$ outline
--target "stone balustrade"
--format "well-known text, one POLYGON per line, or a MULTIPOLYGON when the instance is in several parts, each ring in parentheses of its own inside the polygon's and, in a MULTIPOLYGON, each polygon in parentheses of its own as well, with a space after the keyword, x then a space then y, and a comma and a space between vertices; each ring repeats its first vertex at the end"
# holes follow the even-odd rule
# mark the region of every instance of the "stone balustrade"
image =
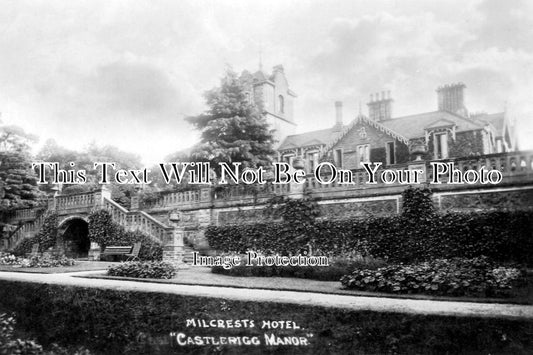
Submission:
POLYGON ((142 211, 129 211, 111 199, 104 198, 103 208, 109 212, 113 220, 127 230, 139 230, 161 242, 166 241, 171 229, 159 221, 142 211))
MULTIPOLYGON (((267 183, 254 192, 249 187, 242 185, 237 185, 221 187, 213 187, 200 190, 170 193, 165 193, 154 203, 144 206, 146 210, 169 208, 186 208, 190 209, 201 204, 213 204, 218 207, 217 202, 224 202, 228 205, 255 201, 278 195, 289 195, 292 187, 288 184, 278 185, 267 183), (215 189, 211 194, 210 189, 215 189)), ((482 166, 486 169, 497 169, 502 173, 503 179, 502 184, 526 182, 533 179, 533 151, 521 151, 517 152, 500 153, 481 156, 477 156, 443 160, 438 161, 448 163, 453 162, 456 169, 461 171, 474 170, 478 171, 482 166)), ((322 184, 316 180, 312 174, 308 174, 305 184, 306 191, 312 196, 324 198, 329 195, 357 196, 378 194, 382 192, 389 193, 393 190, 401 191, 405 186, 399 183, 385 184, 381 179, 380 175, 376 174, 378 184, 368 184, 368 174, 363 168, 351 170, 353 184, 341 184, 336 180, 329 184, 322 184)), ((425 181, 431 181, 434 175, 428 160, 420 163, 426 165, 425 181)), ((400 170, 407 170, 409 166, 420 162, 409 163, 386 166, 385 169, 400 170)), ((444 177, 441 181, 446 182, 444 177)))
POLYGON ((89 192, 85 193, 72 195, 59 195, 55 197, 56 209, 62 209, 77 208, 82 207, 93 206, 95 202, 95 197, 93 192, 89 192))

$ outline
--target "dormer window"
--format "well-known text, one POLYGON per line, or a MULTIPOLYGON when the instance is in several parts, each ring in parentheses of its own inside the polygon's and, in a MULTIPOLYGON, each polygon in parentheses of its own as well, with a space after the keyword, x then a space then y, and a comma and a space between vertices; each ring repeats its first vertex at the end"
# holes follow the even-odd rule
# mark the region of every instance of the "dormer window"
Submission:
POLYGON ((284 97, 281 95, 279 95, 278 98, 278 109, 279 113, 284 113, 284 97))

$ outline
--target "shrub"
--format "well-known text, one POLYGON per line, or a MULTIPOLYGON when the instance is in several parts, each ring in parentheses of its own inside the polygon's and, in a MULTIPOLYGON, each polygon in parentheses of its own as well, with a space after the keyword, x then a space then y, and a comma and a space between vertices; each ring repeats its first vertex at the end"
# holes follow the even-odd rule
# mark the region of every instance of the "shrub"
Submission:
POLYGON ((14 317, 2 313, 0 316, 0 354, 17 354, 38 355, 42 354, 43 350, 42 346, 32 340, 16 338, 14 329, 16 322, 14 317))
POLYGON ((1 312, 0 317, 0 354, 13 354, 36 355, 91 355, 91 352, 87 349, 83 347, 78 347, 77 349, 65 348, 56 344, 51 344, 50 349, 44 350, 42 346, 37 341, 29 339, 22 339, 16 336, 17 330, 15 329, 16 321, 14 317, 1 312))
POLYGON ((58 217, 56 213, 48 213, 45 218, 41 227, 36 237, 35 243, 39 243, 39 251, 43 252, 56 244, 58 229, 58 217))
POLYGON ((520 271, 514 268, 496 267, 485 258, 468 259, 455 258, 451 259, 439 259, 432 261, 408 265, 393 265, 372 270, 364 269, 355 271, 351 274, 344 276, 340 281, 345 288, 359 290, 392 293, 418 293, 438 295, 463 296, 479 296, 483 297, 492 296, 506 296, 505 290, 511 289, 513 284, 518 282, 521 276, 520 271))
POLYGON ((37 241, 36 237, 32 237, 24 239, 13 249, 12 253, 17 256, 24 256, 30 253, 31 253, 33 244, 37 243, 37 241))
POLYGON ((109 268, 107 273, 111 276, 117 276, 139 278, 170 279, 176 275, 176 268, 170 263, 158 261, 152 261, 150 262, 125 262, 109 268))
POLYGON ((12 254, 8 253, 0 252, 0 265, 16 265, 21 263, 22 262, 22 258, 20 258, 12 254))
POLYGON ((64 266, 71 266, 75 265, 76 261, 74 259, 68 258, 64 256, 53 256, 44 255, 40 256, 33 256, 28 259, 23 259, 20 263, 20 267, 39 268, 55 267, 64 266))
POLYGON ((31 253, 33 244, 38 243, 39 245, 39 251, 42 252, 54 246, 56 242, 57 238, 58 226, 58 217, 56 213, 48 213, 45 218, 42 225, 37 234, 29 238, 25 239, 18 244, 13 251, 13 255, 22 256, 31 253))

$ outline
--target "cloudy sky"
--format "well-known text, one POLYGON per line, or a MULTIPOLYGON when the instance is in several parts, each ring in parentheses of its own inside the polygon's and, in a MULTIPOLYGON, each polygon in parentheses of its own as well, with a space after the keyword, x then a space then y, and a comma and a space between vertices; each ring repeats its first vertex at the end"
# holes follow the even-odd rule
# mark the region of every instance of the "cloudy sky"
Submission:
POLYGON ((4 123, 17 124, 40 137, 41 142, 53 137, 62 146, 79 149, 91 141, 114 145, 141 155, 145 163, 153 162, 172 152, 188 147, 196 141, 197 135, 182 118, 200 113, 205 109, 202 93, 217 85, 227 64, 237 70, 257 70, 261 48, 264 68, 269 71, 275 64, 283 64, 291 87, 298 95, 295 112, 300 132, 331 126, 334 122, 334 101, 343 100, 345 123, 356 116, 360 101, 365 112, 369 94, 390 89, 394 100, 394 116, 436 110, 436 88, 442 84, 461 81, 467 84, 466 101, 469 111, 500 112, 506 107, 519 124, 524 147, 533 149, 533 1, 478 0, 422 1, 228 1, 37 1, 1 0, 0 23, 0 109, 4 123))

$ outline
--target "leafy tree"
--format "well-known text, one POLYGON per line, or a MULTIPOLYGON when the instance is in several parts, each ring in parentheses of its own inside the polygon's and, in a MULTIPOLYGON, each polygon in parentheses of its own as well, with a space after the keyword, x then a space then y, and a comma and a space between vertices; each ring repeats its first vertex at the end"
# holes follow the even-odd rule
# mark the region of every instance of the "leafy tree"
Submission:
MULTIPOLYGON (((98 182, 100 178, 99 172, 94 167, 94 162, 116 162, 116 169, 138 169, 142 167, 139 156, 128 152, 123 151, 114 146, 98 146, 94 141, 81 151, 76 151, 70 150, 58 145, 53 139, 48 139, 37 155, 38 160, 50 162, 58 162, 61 169, 74 169, 86 171, 87 182, 84 184, 64 184, 62 192, 75 194, 90 191, 98 188, 98 182), (76 166, 70 167, 69 162, 74 162, 76 166)), ((132 195, 136 193, 135 186, 128 184, 119 185, 111 182, 110 187, 113 199, 128 209, 132 195)), ((52 184, 48 184, 48 191, 52 186, 52 184)))
POLYGON ((36 137, 27 133, 21 128, 16 126, 0 125, 0 235, 2 235, 3 229, 10 212, 17 208, 33 207, 39 204, 39 200, 42 195, 38 188, 36 175, 31 168, 30 144, 36 141, 36 137))
POLYGON ((268 124, 256 106, 247 99, 243 85, 238 78, 235 72, 228 69, 225 76, 221 81, 221 85, 205 93, 206 102, 209 108, 205 113, 186 119, 201 131, 201 142, 193 148, 191 155, 192 160, 209 162, 218 174, 219 170, 218 163, 223 162, 229 163, 240 162, 246 167, 257 167, 270 165, 273 153, 273 136, 268 124))

